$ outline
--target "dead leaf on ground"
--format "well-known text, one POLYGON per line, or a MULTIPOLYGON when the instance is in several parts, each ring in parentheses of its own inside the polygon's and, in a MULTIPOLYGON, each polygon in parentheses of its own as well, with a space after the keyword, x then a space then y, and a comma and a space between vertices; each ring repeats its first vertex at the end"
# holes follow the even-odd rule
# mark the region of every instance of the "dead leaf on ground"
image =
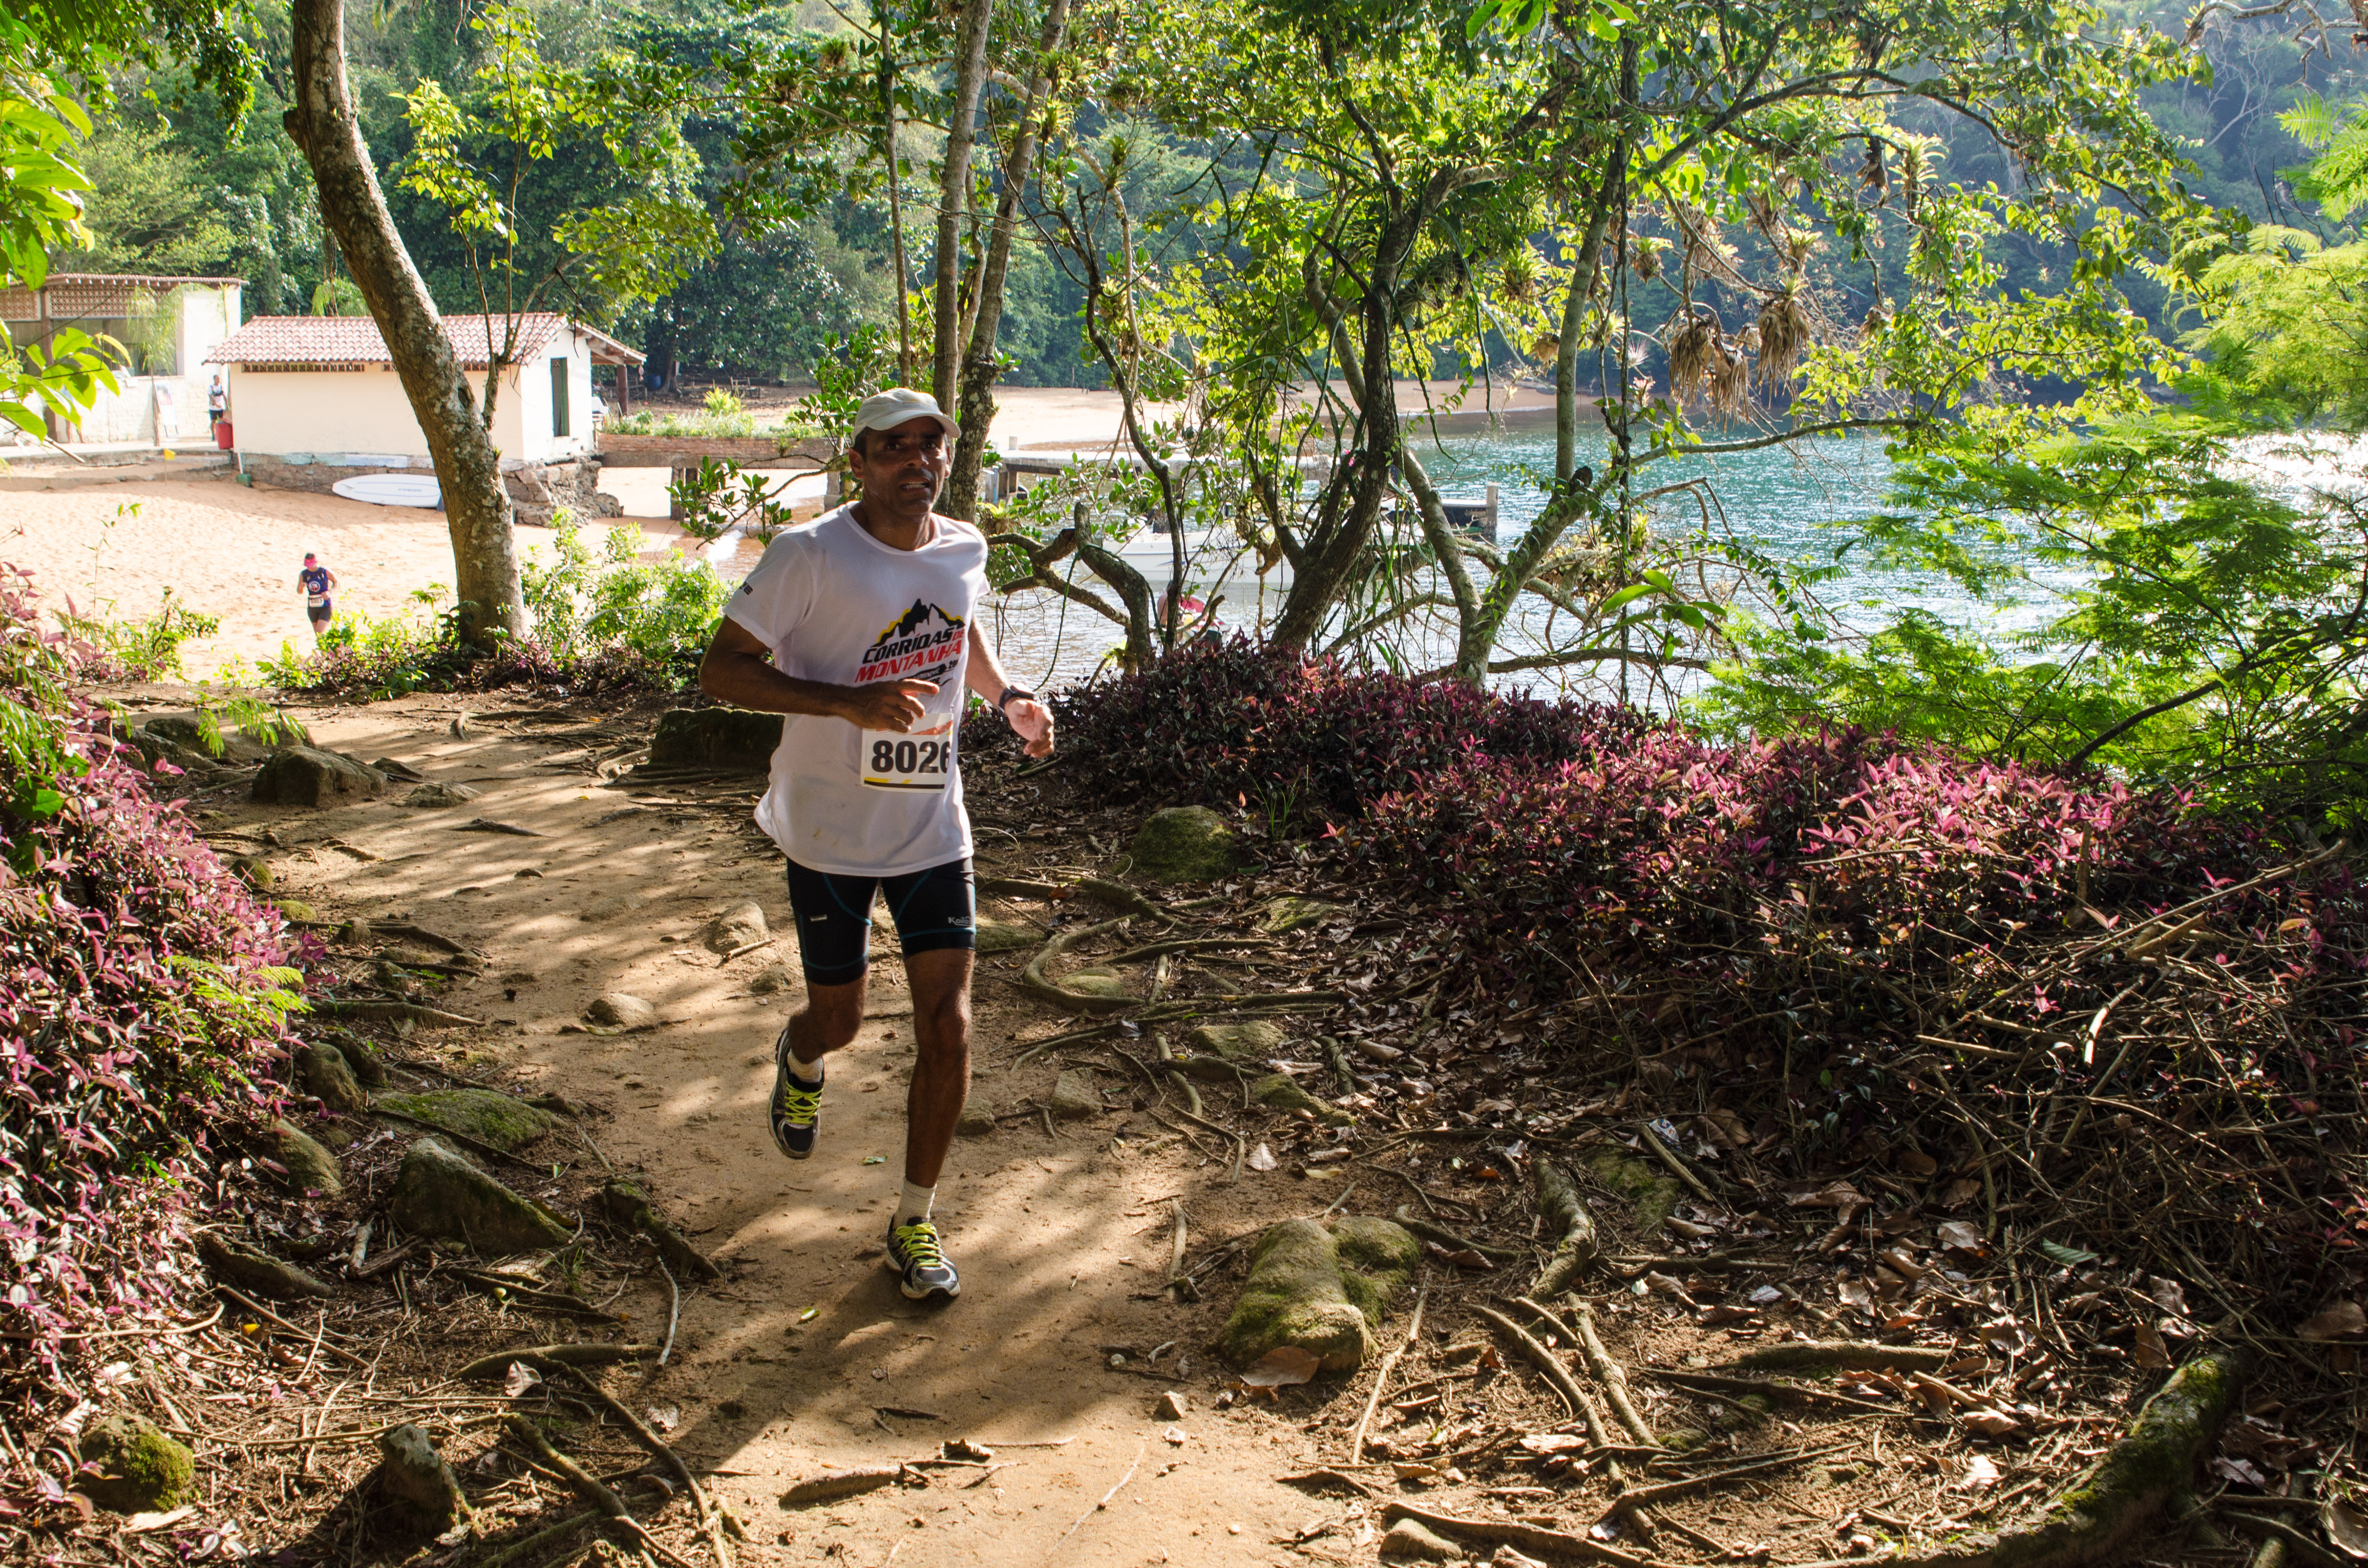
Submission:
POLYGON ((1846 1306, 1871 1317, 1874 1312, 1873 1296, 1869 1285, 1863 1280, 1847 1279, 1838 1282, 1836 1289, 1838 1297, 1846 1306))
POLYGON ((2329 1540, 2339 1550, 2354 1558, 2368 1558, 2368 1515, 2349 1502, 2340 1499, 2331 1499, 2322 1506, 2321 1520, 2329 1540))
POLYGON ((2163 1335, 2152 1325, 2140 1324, 2135 1330, 2135 1343, 2132 1358, 2135 1365, 2141 1368, 2168 1368, 2171 1363, 2163 1335))
POLYGON ((1264 1172, 1271 1171, 1277 1168, 1278 1162, 1269 1144, 1261 1142, 1247 1155, 1246 1163, 1250 1169, 1264 1172))
POLYGON ((1964 1471, 1956 1481, 1951 1483, 1952 1490, 1979 1493, 1995 1485, 2001 1479, 2001 1472, 1994 1462, 1985 1455, 1975 1454, 1968 1457, 1964 1471))
POLYGON ((1992 1438, 2002 1438, 2020 1429, 2021 1424, 2015 1417, 2000 1410, 1987 1407, 1966 1411, 1961 1418, 1967 1427, 1981 1436, 1992 1438))
POLYGON ((1312 1381, 1321 1365, 1321 1358, 1299 1346, 1284 1346, 1270 1350, 1253 1366, 1240 1374, 1240 1381, 1248 1388, 1268 1390, 1271 1397, 1280 1397, 1273 1392, 1283 1387, 1301 1385, 1312 1381))
POLYGON ((2245 1460, 2224 1455, 2212 1460, 2208 1467, 2211 1472, 2227 1481, 2260 1489, 2267 1489, 2268 1479, 2260 1469, 2245 1460))
POLYGON ((2148 1295, 2166 1312, 2184 1320, 2191 1315, 2180 1281, 2162 1277, 2150 1277, 2148 1282, 2148 1295))
POLYGON ((1841 1210, 1852 1210, 1866 1206, 1868 1199, 1848 1182, 1835 1182, 1811 1192, 1794 1195, 1788 1199, 1789 1207, 1822 1207, 1841 1210))
POLYGON ((2297 1330, 2298 1335, 2305 1340, 2322 1342, 2368 1334, 2368 1315, 2357 1302, 2340 1301, 2303 1323, 2297 1330))
POLYGON ((1897 1155, 1897 1165, 1901 1170, 1918 1177, 1929 1177, 1938 1173, 1938 1162, 1929 1155, 1914 1150, 1904 1150, 1897 1155))
POLYGON ((1425 1243, 1425 1251, 1433 1256, 1460 1267, 1478 1271, 1490 1271, 1495 1266, 1476 1250, 1467 1248, 1452 1250, 1435 1243, 1425 1243))
POLYGON ((1952 1252, 1967 1254, 1978 1257, 1989 1250, 1986 1240, 1975 1227, 1966 1221, 1945 1221, 1936 1227, 1936 1235, 1941 1246, 1952 1252))
POLYGON ((540 1372, 521 1362, 512 1362, 507 1369, 504 1384, 506 1395, 511 1398, 519 1397, 529 1389, 544 1381, 540 1372))
POLYGON ((1520 1446, 1528 1452, 1540 1455, 1551 1455, 1575 1451, 1588 1447, 1589 1439, 1582 1435, 1565 1433, 1532 1433, 1520 1438, 1520 1446))
POLYGON ((1981 1195, 1983 1186, 1979 1180, 1969 1177, 1961 1177, 1952 1181, 1944 1189, 1940 1199, 1943 1207, 1953 1210, 1964 1207, 1981 1195))
POLYGON ((646 1418, 654 1429, 661 1434, 672 1432, 679 1426, 680 1415, 677 1405, 652 1406, 646 1411, 646 1418))

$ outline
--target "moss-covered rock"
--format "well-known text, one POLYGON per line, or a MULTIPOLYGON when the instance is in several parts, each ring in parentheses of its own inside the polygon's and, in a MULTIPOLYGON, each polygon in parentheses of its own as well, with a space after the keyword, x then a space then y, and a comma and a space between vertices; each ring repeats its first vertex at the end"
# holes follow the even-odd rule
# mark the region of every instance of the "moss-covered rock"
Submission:
POLYGON ((671 710, 660 716, 651 744, 647 762, 653 766, 693 766, 761 772, 768 768, 783 734, 782 716, 724 707, 692 710, 671 710))
POLYGON ((341 1166, 334 1154, 321 1143, 284 1119, 274 1122, 268 1132, 272 1158, 288 1172, 288 1183, 295 1192, 316 1191, 326 1197, 338 1197, 343 1191, 341 1166))
POLYGON ((429 810, 447 809, 458 806, 478 798, 481 791, 468 785, 430 782, 417 785, 399 799, 398 803, 406 807, 429 810))
POLYGON ((1270 1228, 1253 1253, 1249 1276, 1219 1337, 1220 1349, 1234 1363, 1247 1366, 1279 1346, 1292 1346, 1318 1356, 1326 1371, 1345 1371, 1358 1369, 1371 1351, 1383 1311, 1404 1289, 1420 1257, 1420 1244, 1410 1233, 1386 1221, 1359 1218, 1343 1221, 1329 1232, 1315 1221, 1292 1220, 1270 1228))
POLYGON ((230 869, 252 890, 268 893, 274 886, 276 875, 268 860, 260 855, 236 858, 230 862, 230 869))
POLYGON ((1600 1150, 1587 1159, 1588 1169, 1597 1184, 1627 1205, 1638 1230, 1647 1233, 1657 1231, 1672 1213, 1682 1195, 1677 1183, 1661 1166, 1620 1150, 1600 1150))
POLYGON ((552 1115, 508 1096, 484 1089, 453 1088, 413 1094, 390 1094, 379 1098, 379 1107, 416 1121, 460 1134, 509 1153, 555 1131, 560 1124, 552 1115))
POLYGON ((315 1043, 301 1047, 297 1053, 298 1076, 303 1087, 331 1111, 342 1115, 358 1113, 367 1108, 370 1101, 356 1074, 336 1046, 324 1043, 315 1043))
POLYGON ((85 1428, 78 1446, 79 1458, 97 1470, 77 1479, 76 1487, 100 1507, 120 1514, 170 1510, 194 1495, 194 1463, 192 1452, 143 1417, 125 1412, 104 1416, 85 1428))
POLYGON ((1266 904, 1261 927, 1269 934, 1280 935, 1321 925, 1335 918, 1345 917, 1350 914, 1349 907, 1338 903, 1295 895, 1288 895, 1271 900, 1266 904))
POLYGON ((212 1233, 205 1233, 198 1238, 199 1254, 217 1278, 256 1295, 277 1300, 326 1297, 332 1293, 330 1286, 298 1267, 212 1233))
POLYGON ((1094 966, 1076 970, 1059 977, 1058 982, 1061 987, 1076 995, 1107 1000, 1133 1000, 1135 995, 1128 987, 1122 975, 1115 968, 1094 966))
POLYGON ((291 925, 311 926, 324 924, 315 907, 304 902, 282 897, 274 901, 275 906, 286 921, 291 925))
POLYGON ((1318 1121, 1334 1126, 1349 1126, 1355 1119, 1348 1112, 1331 1106, 1301 1087, 1289 1074, 1277 1073, 1257 1080, 1250 1086, 1250 1096, 1254 1102, 1268 1108, 1289 1113, 1304 1111, 1318 1121))
POLYGON ((1130 847, 1132 874, 1157 882, 1202 882, 1223 877, 1247 864, 1251 858, 1233 829, 1219 813, 1204 806, 1164 809, 1152 814, 1138 831, 1130 847))
POLYGON ((1287 1036, 1278 1025, 1265 1020, 1251 1020, 1235 1023, 1201 1025, 1188 1032, 1185 1042, 1197 1053, 1218 1056, 1231 1062, 1261 1062, 1274 1057, 1287 1041, 1287 1036))
POLYGON ((439 1535, 472 1513, 458 1477, 422 1428, 406 1423, 382 1433, 380 1439, 381 1461, 379 1472, 380 1490, 401 1528, 418 1535, 439 1535))
POLYGON ((550 1212, 474 1165, 439 1138, 423 1137, 410 1148, 397 1171, 389 1212, 397 1224, 411 1233, 459 1241, 482 1254, 494 1256, 566 1244, 570 1233, 550 1212))

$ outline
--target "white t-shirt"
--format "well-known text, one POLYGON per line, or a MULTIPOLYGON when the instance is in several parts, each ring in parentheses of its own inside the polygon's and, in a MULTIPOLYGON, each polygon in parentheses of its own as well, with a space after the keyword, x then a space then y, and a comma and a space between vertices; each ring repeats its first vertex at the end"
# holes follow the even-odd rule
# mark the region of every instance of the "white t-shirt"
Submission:
POLYGON ((768 646, 777 668, 793 677, 851 687, 916 677, 939 686, 911 733, 868 732, 836 717, 789 715, 755 819, 791 858, 819 871, 860 876, 896 876, 970 857, 972 846, 956 755, 972 618, 986 586, 987 543, 973 525, 939 517, 929 543, 908 552, 875 540, 844 507, 776 536, 725 613, 768 646))

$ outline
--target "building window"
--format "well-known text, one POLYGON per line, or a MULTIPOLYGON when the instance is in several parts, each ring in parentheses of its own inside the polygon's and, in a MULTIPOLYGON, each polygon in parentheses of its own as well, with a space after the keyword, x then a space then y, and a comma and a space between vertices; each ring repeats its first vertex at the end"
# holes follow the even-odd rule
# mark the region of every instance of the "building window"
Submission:
POLYGON ((570 360, 564 357, 550 360, 552 432, 553 437, 567 437, 570 434, 569 391, 570 360))

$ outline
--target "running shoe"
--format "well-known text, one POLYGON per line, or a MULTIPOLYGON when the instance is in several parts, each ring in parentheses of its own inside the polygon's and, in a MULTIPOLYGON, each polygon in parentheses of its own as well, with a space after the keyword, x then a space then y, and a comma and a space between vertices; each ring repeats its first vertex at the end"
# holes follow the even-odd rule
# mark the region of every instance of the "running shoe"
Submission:
POLYGON ((901 1274, 901 1290, 906 1298, 918 1301, 939 1295, 951 1299, 960 1295, 960 1282, 955 1269, 944 1256, 935 1221, 925 1218, 900 1224, 891 1221, 885 1264, 901 1274))
POLYGON ((775 1143, 789 1159, 803 1160, 811 1156, 816 1139, 823 1085, 820 1080, 809 1084, 794 1076, 791 1071, 790 1031, 786 1025, 778 1041, 776 1083, 770 1103, 768 1120, 775 1143))

